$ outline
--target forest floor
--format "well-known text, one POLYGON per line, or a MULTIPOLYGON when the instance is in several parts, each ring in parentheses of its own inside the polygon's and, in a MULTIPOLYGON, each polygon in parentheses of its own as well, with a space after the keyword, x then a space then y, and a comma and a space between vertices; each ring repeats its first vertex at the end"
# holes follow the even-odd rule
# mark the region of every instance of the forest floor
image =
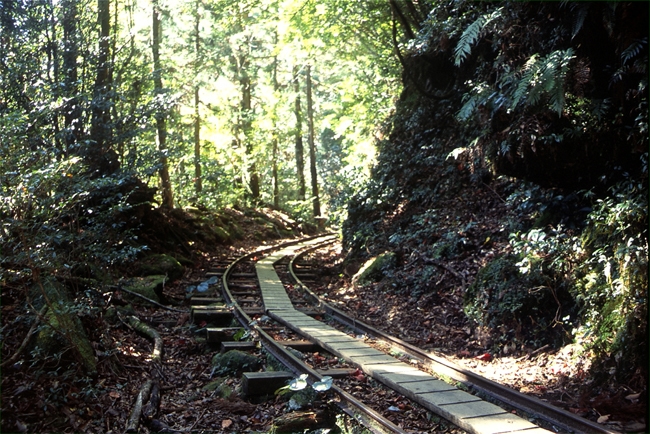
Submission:
MULTIPOLYGON (((627 432, 647 432, 647 386, 642 366, 628 382, 622 383, 592 366, 593 354, 586 344, 569 343, 562 346, 545 345, 527 346, 515 341, 505 342, 493 339, 495 330, 478 327, 469 321, 464 311, 464 294, 476 277, 478 269, 509 250, 507 235, 485 242, 485 234, 504 232, 504 220, 512 211, 501 198, 503 185, 495 183, 476 188, 469 186, 458 197, 437 203, 435 207, 449 228, 472 228, 461 233, 467 249, 445 261, 431 262, 418 246, 399 246, 404 258, 388 278, 364 285, 356 284, 351 273, 344 266, 342 251, 332 250, 316 260, 334 264, 321 280, 324 284, 311 288, 327 301, 367 323, 499 383, 594 421, 616 431, 627 432), (441 272, 424 288, 414 288, 413 282, 422 282, 423 264, 433 265, 441 272)), ((385 249, 395 248, 386 244, 385 249)))
MULTIPOLYGON (((471 327, 463 313, 462 292, 484 260, 498 252, 498 245, 484 251, 481 258, 472 255, 446 265, 448 283, 440 284, 437 291, 427 291, 418 296, 379 283, 362 286, 353 285, 342 268, 343 258, 340 249, 323 253, 319 259, 328 264, 320 280, 323 284, 312 288, 328 300, 373 325, 410 342, 430 350, 496 381, 602 423, 613 429, 640 432, 644 431, 643 410, 638 403, 640 390, 638 383, 618 384, 610 382, 598 387, 590 387, 589 355, 574 345, 558 348, 505 348, 498 354, 490 353, 481 334, 471 327)), ((2 370, 2 432, 123 432, 139 390, 154 370, 151 360, 152 343, 127 326, 123 320, 107 322, 105 305, 100 314, 80 315, 95 351, 98 374, 87 378, 70 361, 70 354, 64 349, 58 357, 38 358, 33 348, 2 370)), ((246 400, 239 395, 240 381, 236 376, 213 376, 211 359, 218 350, 207 346, 198 333, 200 325, 189 324, 189 314, 154 307, 136 306, 134 314, 158 331, 163 341, 163 362, 158 374, 161 379, 161 402, 159 416, 153 417, 141 432, 269 432, 275 420, 287 413, 287 400, 279 396, 260 402, 246 400)), ((217 263, 242 254, 258 246, 260 229, 251 222, 242 241, 197 252, 196 266, 187 268, 182 278, 165 286, 165 296, 178 302, 177 308, 187 311, 186 288, 205 280, 205 272, 217 263)), ((8 360, 17 350, 31 327, 21 288, 5 284, 2 288, 3 360, 8 360)), ((432 424, 426 411, 410 409, 406 413, 416 431, 425 432, 432 424)), ((459 431, 441 421, 436 425, 436 432, 454 433, 459 431)), ((405 273, 419 273, 415 261, 412 267, 405 267, 405 273)), ((362 394, 368 395, 365 382, 356 386, 362 394)), ((115 293, 111 302, 119 304, 123 294, 115 293)), ((268 239, 267 244, 277 243, 279 239, 268 239)), ((394 397, 395 406, 402 404, 394 397)))

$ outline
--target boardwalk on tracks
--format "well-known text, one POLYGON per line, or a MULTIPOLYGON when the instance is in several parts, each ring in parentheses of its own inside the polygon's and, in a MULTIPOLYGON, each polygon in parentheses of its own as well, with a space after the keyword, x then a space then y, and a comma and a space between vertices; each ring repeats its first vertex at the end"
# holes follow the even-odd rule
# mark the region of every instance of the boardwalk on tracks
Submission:
POLYGON ((263 259, 256 264, 256 271, 259 279, 265 311, 294 331, 315 342, 333 354, 344 359, 357 366, 370 376, 471 433, 490 434, 512 433, 521 434, 539 434, 551 432, 535 425, 529 421, 433 377, 429 374, 384 353, 352 337, 297 310, 293 306, 274 268, 274 264, 286 256, 293 255, 300 249, 316 244, 324 239, 320 238, 285 248, 263 259))

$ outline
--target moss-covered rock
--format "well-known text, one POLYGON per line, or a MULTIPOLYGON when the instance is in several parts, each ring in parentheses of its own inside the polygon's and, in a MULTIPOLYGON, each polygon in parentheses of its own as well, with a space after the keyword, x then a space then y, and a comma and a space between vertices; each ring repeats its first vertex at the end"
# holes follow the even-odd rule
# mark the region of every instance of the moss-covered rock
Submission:
POLYGON ((217 354, 212 358, 213 372, 214 375, 225 376, 239 375, 243 372, 248 371, 257 371, 261 366, 261 361, 256 357, 250 354, 237 350, 232 350, 222 354, 217 354))
POLYGON ((62 349, 72 347, 76 359, 82 366, 87 374, 92 376, 97 373, 96 361, 92 347, 81 322, 74 312, 74 306, 64 303, 55 303, 53 309, 49 309, 45 317, 45 325, 39 332, 36 339, 36 345, 49 355, 55 355, 61 352, 62 349))
MULTIPOLYGON (((125 289, 139 294, 155 301, 165 302, 162 298, 162 292, 163 286, 168 277, 164 275, 149 275, 151 276, 139 277, 134 277, 127 280, 123 285, 125 289)), ((151 304, 140 298, 124 292, 124 298, 138 304, 151 304)))
POLYGON ((396 256, 394 252, 384 252, 376 257, 369 259, 353 277, 353 282, 359 285, 363 285, 381 280, 384 276, 385 272, 394 267, 396 263, 396 256))
POLYGON ((184 273, 184 267, 180 264, 178 260, 171 256, 166 254, 155 254, 146 257, 139 262, 139 268, 138 273, 140 276, 163 275, 167 275, 171 281, 182 277, 184 273))
POLYGON ((490 262, 478 272, 476 279, 467 289, 464 299, 464 311, 477 325, 492 334, 492 338, 504 340, 516 339, 529 345, 538 346, 546 343, 558 345, 565 336, 562 327, 556 327, 559 323, 558 312, 567 315, 575 313, 575 303, 565 283, 549 272, 535 267, 525 273, 520 270, 519 257, 512 255, 505 255, 490 262))
POLYGON ((212 230, 215 236, 220 243, 227 243, 231 240, 231 236, 229 232, 225 229, 223 227, 217 226, 213 226, 212 230))

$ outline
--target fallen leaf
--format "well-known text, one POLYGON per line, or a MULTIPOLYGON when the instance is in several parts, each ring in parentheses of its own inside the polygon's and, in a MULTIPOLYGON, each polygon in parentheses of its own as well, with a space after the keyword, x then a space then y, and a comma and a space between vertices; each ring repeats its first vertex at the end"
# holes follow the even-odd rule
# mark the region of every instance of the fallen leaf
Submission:
POLYGON ((597 423, 603 424, 604 423, 608 421, 610 415, 602 415, 597 419, 597 423))
POLYGON ((636 394, 632 394, 625 396, 625 399, 630 400, 635 400, 639 399, 640 395, 640 393, 634 393, 636 394))
POLYGON ((483 361, 489 361, 493 358, 492 357, 490 353, 485 353, 476 357, 475 358, 475 359, 483 361))
POLYGON ((229 419, 226 419, 222 421, 222 429, 228 429, 233 423, 233 421, 229 419))
POLYGON ((118 392, 116 391, 110 391, 109 394, 110 397, 115 399, 119 399, 121 396, 122 395, 118 392))

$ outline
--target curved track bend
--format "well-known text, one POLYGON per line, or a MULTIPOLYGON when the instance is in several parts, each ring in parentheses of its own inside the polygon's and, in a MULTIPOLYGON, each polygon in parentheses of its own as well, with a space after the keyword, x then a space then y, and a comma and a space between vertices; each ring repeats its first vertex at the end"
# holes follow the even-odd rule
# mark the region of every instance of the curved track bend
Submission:
MULTIPOLYGON (((307 374, 307 382, 311 384, 323 380, 323 375, 305 364, 282 344, 273 339, 260 325, 249 316, 231 290, 230 282, 238 265, 255 258, 266 255, 254 264, 261 294, 262 312, 289 329, 362 370, 368 375, 470 433, 493 434, 507 433, 520 434, 538 434, 556 432, 613 433, 598 425, 540 401, 507 388, 459 367, 448 361, 430 354, 355 319, 323 301, 302 282, 294 270, 295 262, 305 254, 337 241, 335 235, 325 235, 290 242, 262 249, 241 257, 230 264, 222 276, 222 288, 225 301, 241 324, 274 356, 296 375, 307 374), (309 316, 305 311, 296 309, 274 268, 275 263, 292 256, 289 269, 298 289, 304 290, 304 296, 322 313, 358 333, 381 340, 425 365, 432 375, 382 352, 355 338, 309 316), (450 378, 483 395, 489 396, 491 401, 498 401, 527 413, 527 419, 444 382, 436 377, 450 378), (550 431, 532 423, 528 420, 543 420, 550 431)), ((331 389, 339 396, 339 407, 375 432, 406 432, 368 407, 335 384, 331 389)))

